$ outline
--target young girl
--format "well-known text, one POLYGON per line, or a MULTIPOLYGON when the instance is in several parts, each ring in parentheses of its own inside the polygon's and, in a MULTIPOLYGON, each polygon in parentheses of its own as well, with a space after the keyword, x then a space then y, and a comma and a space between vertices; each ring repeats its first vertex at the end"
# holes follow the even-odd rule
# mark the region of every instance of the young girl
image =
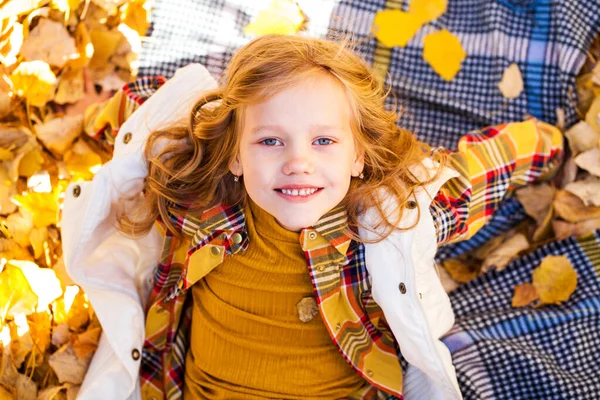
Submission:
POLYGON ((78 396, 82 399, 201 399, 298 399, 374 399, 378 398, 461 399, 450 353, 439 339, 455 322, 450 303, 437 275, 433 259, 437 245, 467 238, 484 224, 506 192, 549 176, 561 157, 562 139, 557 129, 533 119, 471 133, 460 140, 458 153, 434 152, 396 124, 397 115, 384 109, 385 90, 356 56, 338 44, 315 39, 274 35, 261 37, 242 48, 232 59, 222 85, 218 88, 206 70, 197 64, 182 69, 145 102, 144 80, 126 87, 93 116, 98 127, 117 133, 113 159, 99 171, 92 182, 71 184, 65 199, 62 223, 65 262, 70 274, 85 290, 105 331, 78 396))

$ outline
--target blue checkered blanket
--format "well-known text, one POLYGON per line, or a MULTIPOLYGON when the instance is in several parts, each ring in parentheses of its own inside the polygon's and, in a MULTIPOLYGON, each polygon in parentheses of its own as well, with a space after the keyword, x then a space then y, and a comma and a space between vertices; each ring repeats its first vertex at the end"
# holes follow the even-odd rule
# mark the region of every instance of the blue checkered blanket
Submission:
MULTIPOLYGON (((415 132, 419 138, 434 146, 455 148, 458 138, 468 131, 532 115, 550 123, 556 123, 556 108, 564 110, 567 127, 576 121, 575 76, 585 60, 587 50, 600 29, 600 2, 596 0, 449 0, 448 11, 429 26, 421 29, 405 48, 386 48, 379 45, 370 32, 375 12, 387 8, 407 9, 410 0, 297 0, 309 20, 305 34, 318 37, 350 36, 358 43, 357 50, 372 65, 384 63, 388 73, 386 81, 403 112, 398 124, 415 132), (449 83, 441 79, 422 58, 424 35, 444 27, 459 37, 468 55, 458 75, 449 83), (506 102, 497 87, 503 72, 512 63, 516 63, 524 75, 525 89, 519 98, 506 102)), ((452 353, 464 399, 599 399, 600 393, 600 235, 600 230, 593 236, 551 243, 513 262, 502 272, 490 272, 450 293, 457 319, 454 327, 444 340, 452 353), (514 285, 531 281, 531 271, 549 254, 567 256, 578 272, 578 288, 565 305, 515 309, 510 308, 514 285)), ((148 39, 144 41, 140 66, 141 75, 172 75, 177 68, 191 62, 201 62, 218 78, 235 50, 252 39, 243 34, 243 28, 272 0, 157 0, 148 39)), ((507 199, 491 221, 471 240, 439 249, 438 260, 453 257, 480 245, 492 237, 513 227, 526 216, 517 200, 507 199)))

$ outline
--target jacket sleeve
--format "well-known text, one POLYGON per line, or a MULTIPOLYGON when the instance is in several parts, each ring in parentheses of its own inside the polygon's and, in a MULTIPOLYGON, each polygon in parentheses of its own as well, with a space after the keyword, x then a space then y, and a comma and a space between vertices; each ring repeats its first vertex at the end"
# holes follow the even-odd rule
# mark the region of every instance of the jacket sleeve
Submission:
POLYGON ((449 154, 448 166, 458 172, 459 176, 449 180, 441 188, 431 203, 430 210, 436 227, 438 245, 451 243, 470 238, 485 224, 495 211, 503 198, 513 191, 530 183, 551 178, 562 160, 563 152, 563 138, 561 133, 556 127, 532 118, 523 122, 509 123, 469 133, 460 139, 457 151, 449 154))
MULTIPOLYGON (((100 343, 87 372, 78 395, 78 399, 105 399, 139 398, 139 378, 140 356, 144 339, 144 320, 143 303, 151 287, 152 273, 157 264, 162 244, 162 237, 155 227, 148 235, 137 239, 126 237, 117 230, 115 210, 121 196, 135 196, 141 192, 148 170, 147 162, 144 156, 145 143, 150 132, 164 126, 171 125, 188 116, 197 99, 206 91, 216 87, 216 83, 205 68, 198 64, 192 64, 181 69, 150 98, 137 108, 119 129, 129 134, 127 140, 116 139, 114 146, 113 158, 101 168, 90 182, 72 182, 65 194, 61 223, 64 262, 68 273, 87 294, 103 329, 100 343)), ((157 143, 157 147, 167 143, 157 143)))
POLYGON ((104 102, 91 105, 86 109, 84 117, 84 130, 88 135, 110 147, 114 146, 115 138, 124 122, 149 98, 167 81, 163 76, 138 77, 134 82, 126 84, 108 100, 104 102))

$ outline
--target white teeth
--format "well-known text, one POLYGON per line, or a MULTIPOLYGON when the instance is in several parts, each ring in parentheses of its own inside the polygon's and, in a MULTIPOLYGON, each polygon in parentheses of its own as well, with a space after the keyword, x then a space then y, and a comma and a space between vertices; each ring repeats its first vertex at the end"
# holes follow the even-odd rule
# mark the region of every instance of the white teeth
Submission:
POLYGON ((317 191, 319 189, 313 188, 308 188, 304 189, 299 189, 301 190, 293 189, 281 189, 282 193, 292 196, 306 196, 311 195, 317 191))

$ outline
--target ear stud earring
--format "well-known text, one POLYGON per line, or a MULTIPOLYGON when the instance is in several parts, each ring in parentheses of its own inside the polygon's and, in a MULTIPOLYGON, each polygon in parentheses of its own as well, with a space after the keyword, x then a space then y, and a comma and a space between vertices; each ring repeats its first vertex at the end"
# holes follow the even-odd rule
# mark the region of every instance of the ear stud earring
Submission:
POLYGON ((239 179, 240 177, 236 175, 234 175, 234 182, 239 182, 239 179))

